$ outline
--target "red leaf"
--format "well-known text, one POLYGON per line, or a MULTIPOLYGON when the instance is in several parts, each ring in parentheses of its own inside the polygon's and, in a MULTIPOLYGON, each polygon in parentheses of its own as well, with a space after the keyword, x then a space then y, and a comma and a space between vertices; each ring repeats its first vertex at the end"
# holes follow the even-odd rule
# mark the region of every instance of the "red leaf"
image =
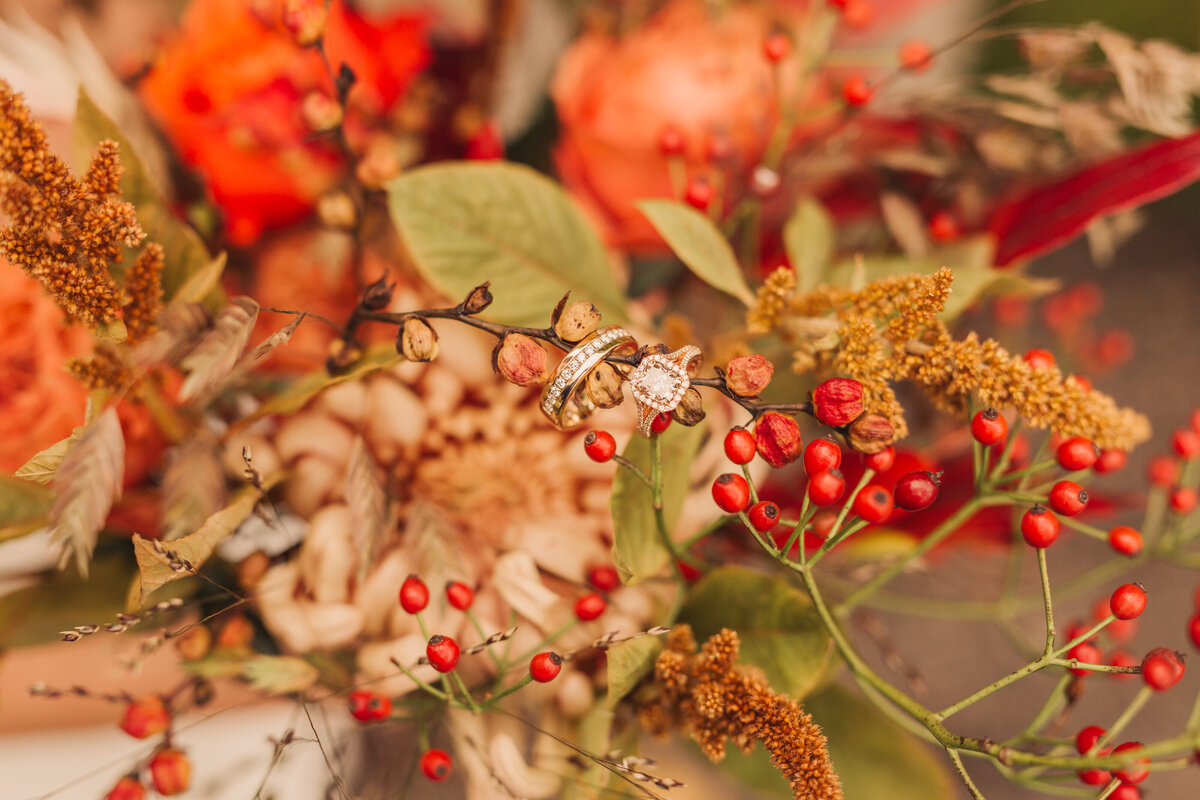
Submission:
POLYGON ((999 266, 1049 251, 1078 236, 1095 218, 1132 209, 1172 193, 1200 178, 1200 132, 1187 137, 1159 142, 1101 162, 1056 182, 1038 187, 1016 200, 997 208, 988 227, 998 239, 995 264, 999 266))

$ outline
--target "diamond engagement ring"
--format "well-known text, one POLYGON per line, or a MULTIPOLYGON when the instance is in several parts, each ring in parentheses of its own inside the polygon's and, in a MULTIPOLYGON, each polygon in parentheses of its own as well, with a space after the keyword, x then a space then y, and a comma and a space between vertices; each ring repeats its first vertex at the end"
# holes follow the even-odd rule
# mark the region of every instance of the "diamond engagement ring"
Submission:
POLYGON ((618 326, 609 326, 599 329, 567 353, 551 375, 541 397, 541 410, 559 430, 569 430, 578 426, 597 409, 583 390, 587 377, 610 355, 634 353, 639 347, 629 332, 618 326))
POLYGON ((658 414, 672 411, 678 406, 690 385, 688 370, 701 356, 700 349, 692 345, 688 345, 672 353, 646 355, 628 377, 639 414, 639 433, 650 438, 652 421, 658 414))

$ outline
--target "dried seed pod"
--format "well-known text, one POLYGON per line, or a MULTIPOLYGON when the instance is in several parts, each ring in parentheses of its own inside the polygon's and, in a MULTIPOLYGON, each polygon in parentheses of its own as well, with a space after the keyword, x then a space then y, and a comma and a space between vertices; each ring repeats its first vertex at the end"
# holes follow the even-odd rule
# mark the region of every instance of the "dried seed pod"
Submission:
POLYGON ((312 91, 305 96, 301 105, 301 115, 306 127, 315 132, 326 132, 336 128, 343 122, 343 110, 336 100, 321 91, 312 91))
POLYGON ((772 362, 760 354, 754 354, 733 359, 727 364, 725 378, 727 388, 736 395, 743 397, 754 397, 760 394, 767 386, 772 378, 774 367, 772 362))
POLYGON ((526 387, 545 382, 548 376, 546 352, 539 342, 525 335, 513 333, 506 336, 502 339, 495 357, 495 365, 498 372, 507 380, 519 386, 526 387))
POLYGON ((690 427, 695 425, 702 421, 706 415, 702 405, 702 398, 698 390, 693 387, 689 387, 673 414, 675 421, 682 425, 690 427))
POLYGON ((559 337, 569 342, 576 342, 580 341, 595 331, 599 325, 601 318, 601 313, 591 304, 580 300, 567 306, 554 324, 554 330, 559 337))
POLYGON ((880 452, 891 446, 895 439, 895 429, 887 419, 877 414, 864 414, 851 423, 846 433, 846 440, 850 447, 860 452, 870 455, 880 452))
POLYGON ((606 409, 620 405, 624 398, 621 376, 611 364, 601 363, 588 375, 585 385, 586 396, 599 408, 606 409))
POLYGON ((477 314, 487 308, 493 301, 493 296, 489 289, 490 285, 490 281, 473 288, 463 302, 458 306, 457 311, 462 314, 471 315, 477 314))
POLYGON ((859 417, 864 412, 863 387, 859 381, 847 378, 832 378, 825 381, 814 390, 812 400, 815 415, 819 421, 832 427, 839 427, 849 424, 859 417))
POLYGON ((407 360, 417 362, 426 362, 434 360, 438 353, 438 336, 431 326, 420 317, 411 316, 406 318, 401 328, 397 341, 397 349, 407 360))
POLYGON ((761 415, 756 422, 754 433, 759 455, 773 467, 780 468, 796 460, 801 455, 803 443, 798 424, 793 418, 776 412, 769 411, 761 415))
POLYGON ((328 13, 326 3, 321 0, 286 0, 282 12, 282 23, 298 46, 306 47, 315 45, 324 35, 328 13))
POLYGON ((321 195, 317 202, 316 210, 318 219, 326 227, 338 229, 352 229, 357 223, 358 213, 354 201, 347 192, 340 190, 330 190, 321 195))

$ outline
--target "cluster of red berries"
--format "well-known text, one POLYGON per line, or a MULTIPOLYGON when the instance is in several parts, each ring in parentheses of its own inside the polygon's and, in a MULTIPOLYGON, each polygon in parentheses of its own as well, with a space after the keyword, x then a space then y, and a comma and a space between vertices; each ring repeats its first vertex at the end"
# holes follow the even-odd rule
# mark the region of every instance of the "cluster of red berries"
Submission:
MULTIPOLYGON (((190 761, 182 751, 169 747, 164 747, 155 752, 146 766, 149 772, 151 784, 159 795, 170 796, 181 794, 189 788, 192 768, 190 761)), ((121 778, 105 796, 105 800, 143 800, 146 795, 146 788, 136 773, 121 778)))
MULTIPOLYGON (((1149 757, 1135 759, 1128 765, 1111 771, 1098 769, 1085 769, 1077 773, 1080 780, 1085 784, 1091 786, 1101 786, 1106 785, 1115 778, 1121 782, 1119 787, 1106 797, 1122 800, 1140 800, 1141 794, 1136 785, 1144 780, 1149 774, 1149 757)), ((1125 742, 1115 747, 1101 746, 1099 742, 1106 737, 1107 731, 1100 726, 1090 725, 1080 730, 1075 737, 1075 746, 1078 753, 1085 756, 1102 757, 1145 749, 1141 743, 1135 741, 1125 742)))

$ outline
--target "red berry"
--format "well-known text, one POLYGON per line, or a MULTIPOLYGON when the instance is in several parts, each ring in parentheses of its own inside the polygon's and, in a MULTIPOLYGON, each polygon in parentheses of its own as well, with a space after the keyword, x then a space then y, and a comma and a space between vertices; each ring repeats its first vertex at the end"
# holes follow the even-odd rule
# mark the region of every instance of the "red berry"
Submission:
POLYGON ((875 21, 875 8, 868 0, 847 0, 843 7, 842 18, 848 27, 859 30, 869 27, 875 21))
POLYGON ((136 778, 131 776, 125 776, 119 780, 105 797, 105 800, 143 800, 145 796, 145 788, 141 782, 136 778))
POLYGON ((812 440, 804 450, 803 461, 805 472, 810 476, 823 471, 840 467, 842 459, 842 452, 840 446, 829 438, 822 437, 812 440))
POLYGON ((1152 485, 1162 488, 1168 488, 1176 483, 1178 472, 1178 463, 1174 457, 1163 455, 1152 457, 1148 466, 1148 479, 1152 485))
POLYGON ((425 752, 420 759, 420 766, 423 773, 428 779, 437 782, 445 781, 452 773, 452 761, 450 756, 446 751, 438 749, 432 749, 425 752))
POLYGON ((1180 514, 1186 514, 1191 512, 1197 506, 1198 498, 1197 491, 1189 487, 1182 487, 1173 491, 1169 499, 1169 503, 1173 511, 1180 514))
POLYGON ((1109 531, 1109 545, 1117 552, 1129 556, 1134 556, 1142 550, 1143 542, 1140 532, 1128 526, 1116 526, 1109 531))
MULTIPOLYGON (((1083 642, 1070 649, 1065 656, 1069 659, 1073 659, 1081 663, 1098 665, 1103 663, 1103 659, 1102 654, 1098 647, 1090 642, 1083 642)), ((1085 675, 1089 674, 1090 670, 1082 668, 1073 667, 1069 670, 1076 675, 1085 675)))
POLYGON ((1172 436, 1172 446, 1178 455, 1185 459, 1189 459, 1193 458, 1200 453, 1200 434, 1189 428, 1183 428, 1175 431, 1172 436))
POLYGON ((446 583, 445 592, 447 599, 451 606, 459 610, 465 611, 472 606, 474 597, 474 592, 472 588, 463 582, 455 581, 446 583))
POLYGON ((1089 501, 1088 493, 1078 484, 1071 481, 1064 480, 1056 483, 1049 494, 1049 504, 1052 510, 1065 516, 1074 516, 1083 510, 1089 501))
POLYGON ((587 579, 590 584, 601 591, 613 591, 621 585, 618 571, 613 565, 601 565, 591 568, 588 572, 587 579))
POLYGON ((1103 449, 1099 458, 1093 467, 1097 473, 1109 473, 1117 471, 1123 468, 1127 462, 1127 454, 1124 450, 1116 449, 1103 449))
POLYGON ((902 67, 916 71, 922 71, 930 67, 932 56, 932 50, 929 44, 923 40, 917 39, 911 39, 902 43, 899 50, 899 60, 902 67))
POLYGON ((429 600, 429 591, 424 582, 419 577, 410 574, 402 584, 399 593, 399 601, 402 608, 409 614, 415 614, 425 609, 429 600))
MULTIPOLYGON (((1090 725, 1080 730, 1075 737, 1075 746, 1078 753, 1082 755, 1087 755, 1092 748, 1106 733, 1105 729, 1096 725, 1090 725)), ((1095 755, 1100 756, 1106 755, 1110 749, 1106 747, 1098 751, 1095 755)))
POLYGON ((1094 387, 1093 386, 1092 381, 1084 376, 1076 375, 1070 375, 1067 379, 1071 381, 1085 391, 1092 391, 1094 387))
POLYGON ((780 510, 778 505, 769 501, 761 501, 752 505, 748 512, 748 517, 752 526, 760 533, 768 532, 777 524, 780 518, 780 510))
POLYGON ((1200 650, 1200 612, 1199 612, 1190 618, 1188 625, 1188 629, 1189 635, 1194 646, 1200 650))
POLYGON ((896 506, 907 511, 919 511, 929 507, 935 502, 938 496, 941 483, 941 473, 935 473, 927 471, 916 471, 905 474, 898 480, 893 490, 896 506))
POLYGON ((1023 360, 1035 369, 1042 369, 1052 367, 1056 365, 1056 360, 1054 355, 1050 351, 1039 348, 1035 348, 1026 352, 1023 357, 1023 360))
POLYGON ((810 477, 807 492, 812 502, 819 506, 831 505, 841 499, 845 486, 845 481, 840 471, 836 469, 830 469, 816 474, 810 477))
POLYGON ((562 657, 557 653, 549 651, 536 654, 531 660, 529 670, 534 682, 545 683, 552 681, 561 672, 562 664, 562 657))
POLYGON ((677 127, 668 125, 661 130, 659 135, 658 142, 659 149, 664 155, 671 156, 679 155, 683 153, 685 146, 683 134, 681 130, 677 127))
POLYGON ((972 420, 971 427, 973 437, 981 444, 985 446, 992 446, 1004 440, 1008 434, 1008 422, 995 409, 990 407, 977 413, 972 420))
POLYGON ((391 699, 376 692, 364 689, 358 689, 348 695, 348 708, 351 715, 360 722, 366 722, 382 718, 391 713, 391 699), (387 714, 380 715, 379 711, 383 708, 383 700, 387 700, 387 714))
POLYGON ((724 511, 728 513, 738 513, 745 509, 750 500, 750 492, 748 483, 742 476, 731 473, 725 473, 716 478, 712 487, 712 496, 717 505, 724 511))
POLYGON ((756 440, 751 432, 741 427, 735 427, 726 434, 724 441, 724 450, 727 457, 731 462, 741 465, 749 463, 754 457, 756 453, 756 440))
POLYGON ((827 539, 832 532, 834 523, 836 522, 837 514, 832 511, 821 511, 813 516, 811 523, 811 531, 813 535, 822 540, 827 539))
POLYGON ((715 198, 715 190, 711 183, 705 178, 697 178, 690 181, 685 192, 684 200, 687 204, 700 211, 706 211, 715 198))
POLYGON ((889 447, 884 450, 874 454, 865 457, 864 462, 866 467, 873 470, 877 473, 882 473, 890 470, 894 463, 895 459, 895 453, 894 448, 889 447))
POLYGON ((948 242, 957 239, 962 233, 961 228, 953 213, 943 210, 935 213, 930 219, 928 225, 929 234, 936 242, 948 242))
POLYGON ((135 738, 142 739, 161 733, 169 727, 171 716, 161 697, 154 695, 148 695, 134 701, 127 706, 122 720, 120 724, 121 729, 135 738))
MULTIPOLYGON (((1104 632, 1113 642, 1122 642, 1130 640, 1137 633, 1137 622, 1132 619, 1127 620, 1115 619, 1109 623, 1104 632)), ((1097 623, 1104 620, 1111 614, 1111 598, 1098 600, 1093 606, 1092 617, 1097 623)))
POLYGON ((585 453, 594 461, 602 463, 611 460, 616 453, 616 443, 614 437, 606 431, 598 430, 592 430, 587 433, 584 439, 584 445, 585 453))
POLYGON ((842 85, 842 97, 848 105, 859 107, 865 105, 872 99, 873 91, 865 78, 859 75, 855 75, 848 78, 842 85))
POLYGON ((1113 792, 1109 794, 1107 800, 1142 800, 1142 795, 1139 788, 1132 784, 1121 784, 1113 792))
POLYGON ((453 671, 458 662, 460 654, 460 647, 454 639, 441 635, 434 635, 427 641, 426 657, 435 670, 442 673, 453 671))
POLYGON ((773 32, 765 37, 763 43, 763 49, 765 57, 772 63, 778 63, 788 57, 791 51, 792 40, 785 34, 780 32, 773 32))
POLYGON ((1099 450, 1092 441, 1083 437, 1073 437, 1061 443, 1056 452, 1056 460, 1063 469, 1070 471, 1076 471, 1086 469, 1092 466, 1099 459, 1099 450))
POLYGON ((651 426, 652 433, 656 435, 662 433, 670 426, 673 419, 672 412, 661 412, 652 419, 651 426))
POLYGON ((1140 616, 1145 609, 1147 602, 1146 592, 1139 584, 1126 584, 1117 588, 1111 596, 1109 606, 1112 614, 1119 620, 1130 620, 1140 616))
POLYGON ((576 601, 575 608, 575 614, 577 618, 583 621, 588 621, 595 620, 604 613, 607 604, 603 596, 597 593, 589 593, 581 597, 576 601))
MULTIPOLYGON (((1149 756, 1136 759, 1124 767, 1112 770, 1114 776, 1126 784, 1134 784, 1142 782, 1149 774, 1147 767, 1150 762, 1149 756)), ((1113 748, 1112 755, 1118 755, 1126 752, 1144 750, 1143 745, 1139 742, 1125 742, 1113 748)))
POLYGON ((1077 775, 1082 783, 1091 786, 1098 786, 1106 784, 1111 780, 1111 774, 1107 771, 1099 769, 1086 769, 1077 771, 1077 775))
POLYGON ((1060 530, 1060 524, 1057 517, 1050 511, 1041 505, 1036 505, 1023 515, 1020 526, 1023 537, 1028 544, 1036 548, 1047 548, 1056 540, 1060 530))
POLYGON ((148 765, 155 790, 161 795, 168 796, 179 794, 187 790, 190 782, 191 772, 191 765, 185 754, 178 750, 169 748, 161 750, 155 754, 148 765))
POLYGON ((1158 691, 1164 691, 1172 687, 1183 677, 1185 670, 1182 654, 1168 648, 1160 647, 1149 652, 1142 661, 1142 676, 1145 683, 1152 688, 1158 691))
POLYGON ((890 516, 894 507, 894 499, 891 491, 885 487, 876 485, 864 487, 855 498, 853 504, 853 511, 861 518, 871 523, 880 523, 886 521, 890 516))

